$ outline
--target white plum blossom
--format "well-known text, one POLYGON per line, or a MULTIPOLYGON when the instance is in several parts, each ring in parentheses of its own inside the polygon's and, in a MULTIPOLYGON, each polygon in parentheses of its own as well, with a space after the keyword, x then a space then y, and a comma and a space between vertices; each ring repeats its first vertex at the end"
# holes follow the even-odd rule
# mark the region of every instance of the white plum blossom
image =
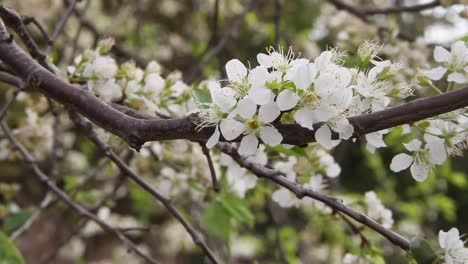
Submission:
POLYGON ((413 152, 412 156, 404 153, 400 153, 393 158, 389 168, 393 171, 396 172, 406 169, 411 166, 410 170, 413 178, 417 181, 421 182, 425 180, 434 165, 440 165, 447 159, 447 153, 444 146, 444 140, 436 137, 425 134, 425 139, 426 143, 423 149, 421 140, 415 139, 404 145, 408 151, 413 152))
POLYGON ((387 134, 389 131, 389 129, 386 129, 382 130, 366 134, 365 137, 367 142, 366 147, 371 153, 375 153, 375 149, 385 147, 387 146, 383 140, 383 135, 387 134))
POLYGON ((434 60, 439 63, 442 63, 443 65, 430 70, 421 71, 425 75, 432 80, 440 80, 448 72, 447 81, 463 84, 467 82, 468 65, 468 50, 467 43, 463 41, 458 41, 452 44, 450 52, 441 46, 436 46, 434 50, 434 60))
POLYGON ((452 228, 446 232, 442 230, 439 231, 439 244, 442 249, 444 249, 445 257, 445 264, 463 264, 468 263, 468 248, 464 248, 464 242, 460 238, 459 232, 457 228, 452 228))
POLYGON ((388 209, 384 207, 382 203, 377 196, 374 191, 370 191, 365 193, 365 202, 367 209, 367 215, 371 218, 382 223, 382 226, 386 228, 390 228, 392 227, 394 222, 393 219, 391 210, 388 209))

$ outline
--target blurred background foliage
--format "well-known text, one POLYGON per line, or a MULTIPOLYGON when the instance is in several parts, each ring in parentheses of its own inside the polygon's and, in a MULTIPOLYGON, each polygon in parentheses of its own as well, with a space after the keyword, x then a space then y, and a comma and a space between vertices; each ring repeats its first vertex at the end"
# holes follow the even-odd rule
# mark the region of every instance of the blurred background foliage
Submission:
MULTIPOLYGON (((438 23, 449 25, 454 22, 442 17, 418 14, 392 15, 378 18, 378 23, 391 29, 384 35, 373 25, 368 25, 345 12, 338 12, 328 3, 320 0, 266 1, 219 0, 217 12, 215 0, 138 0, 134 1, 118 0, 86 1, 82 0, 55 44, 50 57, 63 71, 83 49, 93 48, 99 39, 108 36, 115 38, 116 44, 112 52, 119 62, 133 60, 143 68, 150 60, 156 60, 163 65, 165 75, 179 70, 186 82, 195 83, 208 78, 223 78, 225 62, 233 57, 256 66, 256 54, 271 46, 291 46, 304 57, 313 58, 328 48, 337 47, 348 52, 350 65, 359 44, 368 38, 385 42, 382 57, 405 58, 410 67, 423 67, 429 63, 431 50, 415 42, 409 43, 394 37, 391 31, 397 28, 412 36, 423 37, 428 26, 438 23), (208 60, 210 54, 228 33, 227 42, 218 53, 208 60), (233 29, 236 23, 240 23, 238 30, 233 29), (250 4, 249 11, 243 15, 250 4)), ((172 200, 206 237, 225 262, 236 263, 330 263, 340 263, 345 252, 361 255, 364 250, 375 256, 373 263, 400 263, 408 261, 404 253, 373 232, 363 229, 372 246, 363 248, 360 237, 352 232, 339 216, 308 209, 283 209, 271 201, 272 184, 260 179, 255 189, 247 193, 244 199, 227 192, 215 194, 207 183, 191 179, 186 182, 199 194, 200 199, 187 199, 183 193, 172 200)), ((341 176, 328 182, 331 194, 345 199, 359 210, 364 192, 375 190, 384 205, 392 210, 396 224, 393 229, 406 237, 418 235, 435 240, 437 230, 457 226, 463 234, 468 232, 468 166, 466 157, 454 158, 437 167, 424 183, 416 183, 408 171, 395 174, 388 167, 394 154, 404 151, 401 142, 409 141, 397 129, 385 138, 388 147, 369 154, 361 140, 340 145, 333 154, 342 169, 341 176)), ((75 201, 85 204, 91 208, 97 204, 104 192, 113 188, 118 176, 118 183, 126 186, 126 192, 104 205, 110 208, 117 224, 126 221, 147 227, 144 231, 132 233, 133 240, 146 243, 145 249, 163 263, 202 263, 206 260, 179 224, 147 193, 121 176, 115 167, 103 159, 102 154, 86 139, 70 130, 63 132, 64 146, 69 137, 74 138, 68 150, 74 153, 59 169, 56 180, 64 190, 74 190, 83 174, 96 173, 97 177, 73 195, 75 201)), ((14 241, 28 263, 139 263, 135 256, 128 254, 116 239, 107 233, 83 230, 84 220, 59 202, 55 207, 42 213, 25 234, 14 241)), ((5 160, 0 162, 0 221, 3 234, 11 234, 30 217, 47 194, 46 190, 20 161, 5 160)), ((53 0, 33 0, 15 1, 3 0, 3 4, 17 10, 20 14, 36 17, 50 33, 68 5, 67 1, 53 0)), ((163 165, 117 144, 120 155, 136 163, 147 179, 157 177, 163 165)), ((24 106, 32 106, 26 102, 15 106, 6 118, 14 128, 24 116, 24 106)), ((358 6, 393 5, 394 1, 351 1, 358 6)), ((0 83, 0 102, 11 96, 12 88, 0 83)), ((29 28, 41 48, 47 42, 34 27, 29 28)), ((32 93, 33 106, 45 105, 45 100, 41 95, 32 93)), ((46 171, 51 165, 45 156, 41 165, 46 171)), ((415 2, 396 1, 401 4, 410 4, 415 2)), ((100 208, 97 214, 107 214, 100 208)), ((0 240, 7 239, 0 233, 0 240)))

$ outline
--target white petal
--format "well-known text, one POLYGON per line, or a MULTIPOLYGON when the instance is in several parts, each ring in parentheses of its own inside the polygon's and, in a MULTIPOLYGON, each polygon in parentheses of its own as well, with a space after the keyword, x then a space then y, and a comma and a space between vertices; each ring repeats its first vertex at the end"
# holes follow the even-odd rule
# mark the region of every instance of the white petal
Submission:
POLYGON ((269 73, 267 69, 263 66, 258 66, 251 70, 250 70, 248 78, 249 79, 249 83, 251 84, 253 88, 256 87, 265 87, 265 82, 267 81, 269 77, 269 73))
POLYGON ((301 125, 303 127, 305 127, 311 130, 313 130, 313 124, 315 120, 314 117, 314 112, 312 109, 306 108, 302 108, 295 112, 295 114, 294 117, 297 123, 301 125))
POLYGON ((235 139, 241 135, 244 130, 244 124, 240 122, 233 119, 223 119, 220 124, 220 129, 223 136, 226 140, 231 140, 235 139))
POLYGON ((394 172, 398 172, 408 168, 411 164, 413 161, 413 157, 409 155, 404 153, 400 153, 393 158, 392 161, 390 165, 390 169, 394 172))
POLYGON ((422 73, 432 80, 439 80, 443 77, 447 70, 446 68, 442 66, 437 66, 439 67, 429 70, 423 70, 422 73))
POLYGON ((275 146, 281 143, 281 142, 283 138, 276 128, 268 126, 266 126, 260 128, 260 137, 264 143, 266 143, 270 145, 271 146, 275 146))
POLYGON ((251 100, 247 98, 244 98, 239 101, 236 107, 236 112, 243 118, 247 119, 251 119, 252 117, 255 113, 257 109, 257 105, 251 100))
POLYGON ((288 89, 286 89, 279 94, 276 100, 277 103, 281 111, 284 111, 289 110, 295 107, 299 101, 300 97, 295 94, 292 90, 288 89))
POLYGON ((437 165, 442 165, 440 164, 444 163, 447 158, 447 153, 445 147, 443 139, 442 142, 434 142, 428 143, 429 152, 429 156, 430 162, 437 165))
POLYGON ((340 139, 344 139, 346 140, 350 138, 353 134, 354 130, 354 127, 349 123, 348 119, 344 118, 342 118, 336 122, 336 127, 334 130, 339 133, 339 135, 340 139))
POLYGON ((317 70, 314 64, 310 63, 310 64, 303 65, 299 67, 298 68, 292 80, 298 89, 300 89, 304 90, 308 89, 315 79, 315 77, 317 74, 317 70))
POLYGON ((218 125, 216 127, 214 133, 212 135, 206 143, 206 147, 209 148, 211 148, 216 145, 219 141, 220 134, 218 125))
POLYGON ((331 135, 331 131, 328 125, 324 124, 317 130, 315 134, 315 138, 317 142, 318 143, 325 148, 329 150, 335 146, 336 146, 335 142, 332 141, 331 135))
POLYGON ((280 114, 280 110, 277 103, 276 102, 272 102, 261 106, 259 110, 259 120, 262 122, 266 123, 270 123, 274 121, 280 114))
POLYGON ((247 77, 247 69, 244 64, 237 59, 233 59, 229 61, 228 61, 225 66, 226 72, 229 80, 235 82, 241 82, 246 75, 247 77))
POLYGON ((327 169, 326 167, 326 175, 329 177, 333 178, 338 176, 341 172, 341 167, 336 163, 332 163, 334 164, 329 165, 327 169))
POLYGON ((434 50, 434 58, 436 62, 445 62, 449 61, 451 56, 449 52, 444 48, 440 46, 436 46, 434 50))
POLYGON ((447 81, 452 82, 458 83, 461 84, 465 83, 465 77, 462 73, 454 72, 450 74, 449 73, 447 80, 447 81))
POLYGON ((240 144, 239 151, 238 151, 240 155, 245 156, 250 156, 255 154, 257 150, 258 144, 258 140, 254 133, 252 133, 248 135, 243 137, 240 144))
POLYGON ((414 162, 410 169, 412 176, 416 181, 421 182, 425 180, 427 178, 430 168, 427 164, 419 163, 414 162))
POLYGON ((403 144, 407 150, 413 152, 419 150, 421 148, 422 142, 420 140, 416 139, 413 140, 408 143, 404 144, 403 144))
POLYGON ((208 85, 213 102, 224 112, 227 113, 231 108, 235 106, 237 102, 235 98, 235 91, 228 87, 222 88, 220 87, 218 83, 214 82, 209 82, 208 85))
POLYGON ((273 67, 272 66, 272 57, 268 55, 261 53, 260 52, 257 56, 257 60, 259 63, 261 65, 267 68, 273 67))
POLYGON ((386 145, 384 141, 383 140, 383 136, 382 134, 377 132, 372 132, 374 133, 370 133, 365 136, 368 143, 377 148, 386 147, 386 145))
POLYGON ((274 95, 272 91, 266 88, 262 87, 254 87, 249 90, 248 98, 250 99, 258 105, 264 105, 273 101, 274 95))

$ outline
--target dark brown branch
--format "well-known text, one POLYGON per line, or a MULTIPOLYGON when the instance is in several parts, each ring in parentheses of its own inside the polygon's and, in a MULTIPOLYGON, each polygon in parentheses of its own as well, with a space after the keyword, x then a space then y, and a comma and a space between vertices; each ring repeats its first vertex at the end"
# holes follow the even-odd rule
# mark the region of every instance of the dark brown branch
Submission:
POLYGON ((398 13, 410 13, 419 12, 424 10, 433 8, 441 5, 440 1, 438 0, 434 0, 436 1, 429 2, 429 3, 417 4, 409 6, 396 6, 384 8, 364 8, 362 12, 363 13, 367 15, 385 14, 398 13))
MULTIPOLYGON (((187 139, 195 141, 203 141, 208 139, 213 132, 213 127, 208 127, 197 131, 197 124, 201 121, 196 113, 184 118, 170 119, 152 119, 146 120, 133 117, 123 113, 115 109, 95 96, 92 92, 74 87, 55 76, 42 67, 29 57, 13 42, 1 41, 8 39, 8 33, 0 29, 0 44, 0 59, 8 66, 26 83, 39 89, 42 93, 75 110, 87 117, 100 126, 126 140, 132 147, 139 149, 146 141, 154 141, 180 139, 187 139)), ((354 136, 361 136, 372 132, 414 122, 420 120, 463 108, 468 106, 468 86, 451 92, 431 97, 418 99, 392 108, 369 114, 349 118, 350 123, 354 126, 355 132, 354 136)), ((276 126, 283 136, 283 144, 303 145, 315 141, 314 134, 316 130, 322 124, 315 124, 313 131, 296 124, 284 124, 276 126)))
POLYGON ((304 187, 287 179, 284 175, 279 172, 252 162, 238 154, 237 150, 228 144, 224 143, 218 143, 218 147, 225 153, 231 156, 238 164, 247 169, 257 176, 274 182, 277 184, 286 188, 292 192, 300 199, 304 197, 308 197, 321 202, 333 209, 333 210, 344 214, 375 231, 383 236, 393 244, 405 250, 408 250, 410 246, 410 242, 406 239, 398 234, 390 230, 385 228, 381 225, 367 216, 343 204, 340 200, 304 187))

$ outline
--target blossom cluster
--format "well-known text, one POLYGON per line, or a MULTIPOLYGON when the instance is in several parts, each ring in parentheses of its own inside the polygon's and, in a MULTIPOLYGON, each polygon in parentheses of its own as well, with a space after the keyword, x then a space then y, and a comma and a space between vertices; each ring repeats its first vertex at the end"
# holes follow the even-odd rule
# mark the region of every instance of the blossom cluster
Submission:
POLYGON ((468 248, 464 247, 464 241, 460 238, 459 232, 457 228, 452 228, 446 232, 442 230, 439 231, 439 243, 440 247, 444 250, 445 263, 450 264, 459 264, 468 263, 468 248))
POLYGON ((312 130, 315 123, 325 123, 316 132, 315 136, 318 143, 327 149, 333 148, 343 139, 349 139, 353 134, 353 127, 346 118, 356 115, 382 110, 389 105, 391 97, 406 98, 413 91, 405 84, 394 85, 390 80, 402 65, 388 61, 374 60, 379 47, 371 43, 363 47, 360 52, 363 63, 370 63, 370 69, 362 70, 343 66, 343 54, 336 50, 323 51, 313 62, 308 59, 296 57, 290 48, 286 54, 281 49, 277 51, 270 49, 268 54, 259 53, 257 59, 260 65, 249 70, 237 58, 225 64, 228 81, 224 88, 214 81, 208 84, 212 100, 208 107, 205 102, 200 109, 206 125, 215 125, 216 129, 207 144, 208 148, 214 146, 221 136, 228 141, 236 139, 243 135, 239 150, 240 154, 248 156, 254 154, 258 146, 259 138, 268 145, 275 146, 281 143, 283 138, 274 125, 278 123, 295 123, 312 130), (332 131, 340 135, 338 140, 332 140, 332 131))
POLYGON ((162 68, 160 64, 155 61, 151 61, 144 70, 136 66, 134 62, 127 62, 119 66, 113 57, 107 54, 114 44, 112 39, 104 39, 99 42, 95 50, 87 50, 82 54, 75 58, 74 65, 68 67, 69 79, 73 82, 86 83, 88 89, 94 92, 95 95, 107 102, 119 102, 132 108, 153 115, 175 116, 187 114, 193 109, 193 102, 190 95, 190 88, 181 79, 181 75, 178 71, 168 75, 166 79, 161 76, 162 72, 162 68))

